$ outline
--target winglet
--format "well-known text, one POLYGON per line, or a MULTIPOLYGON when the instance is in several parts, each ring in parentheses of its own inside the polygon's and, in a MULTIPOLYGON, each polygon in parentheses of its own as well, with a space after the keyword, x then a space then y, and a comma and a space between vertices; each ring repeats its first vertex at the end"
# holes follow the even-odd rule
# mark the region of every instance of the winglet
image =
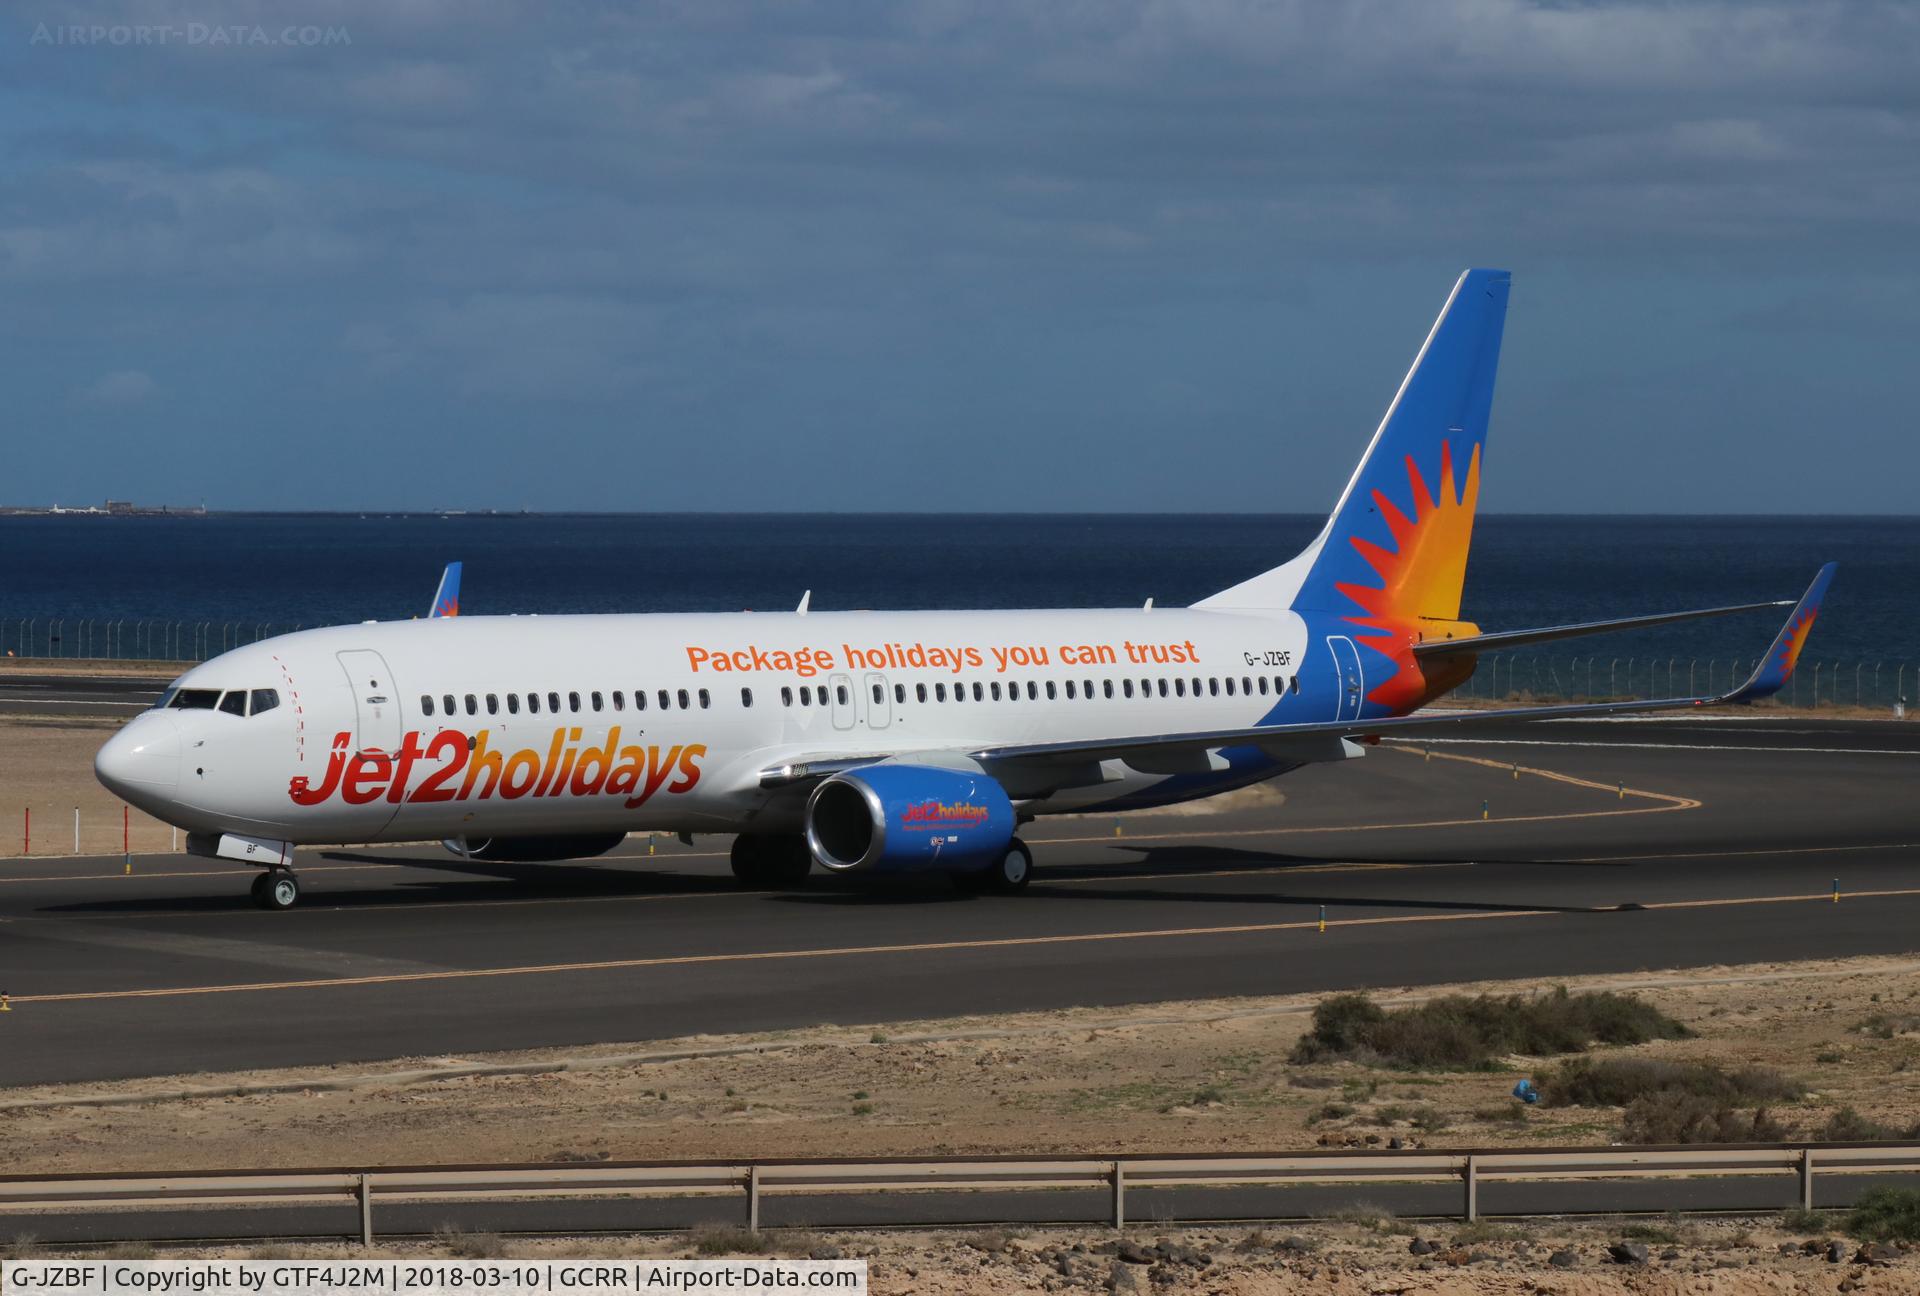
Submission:
POLYGON ((462 562, 457 561, 447 564, 430 608, 429 618, 452 617, 459 615, 459 594, 462 566, 462 562))
POLYGON ((1751 676, 1741 688, 1725 696, 1723 702, 1749 702, 1774 695, 1789 683, 1801 652, 1814 623, 1837 566, 1830 562, 1822 567, 1792 612, 1751 676))
POLYGON ((796 610, 797 614, 803 616, 808 613, 810 606, 811 590, 810 588, 804 592, 796 610))

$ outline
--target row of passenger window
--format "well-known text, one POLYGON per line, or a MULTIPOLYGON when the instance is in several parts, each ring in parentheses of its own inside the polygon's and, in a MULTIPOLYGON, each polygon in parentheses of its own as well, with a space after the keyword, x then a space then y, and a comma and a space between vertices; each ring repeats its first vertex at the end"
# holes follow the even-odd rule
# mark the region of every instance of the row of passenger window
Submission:
POLYGON ((236 716, 258 715, 279 706, 278 692, 271 688, 218 690, 211 689, 177 688, 169 691, 155 704, 156 709, 213 710, 236 716))
MULTIPOLYGON (((1240 677, 1162 677, 1138 679, 1129 678, 1100 680, 1097 693, 1095 680, 1035 681, 1023 681, 992 681, 954 682, 951 687, 944 681, 914 684, 913 695, 918 702, 977 701, 1018 701, 1058 700, 1063 693, 1066 699, 1179 697, 1272 696, 1299 692, 1298 677, 1240 677)), ((799 707, 829 705, 829 688, 801 685, 796 691, 799 707)), ((909 700, 906 684, 893 684, 893 700, 900 705, 909 700)), ((874 704, 885 704, 885 686, 876 682, 870 685, 874 704)), ((792 687, 781 687, 782 705, 796 706, 796 692, 792 687)), ((843 706, 849 701, 846 685, 835 685, 833 699, 843 706)), ((742 689, 744 703, 751 706, 750 690, 742 689)))
MULTIPOLYGON (((1116 680, 1075 680, 956 682, 917 683, 912 694, 918 702, 1008 701, 1012 702, 1066 699, 1247 696, 1276 696, 1300 690, 1298 677, 1164 677, 1116 680)), ((521 715, 523 702, 527 714, 627 711, 630 699, 622 689, 609 691, 508 693, 420 695, 420 706, 423 716, 446 715, 521 715)), ((847 685, 784 687, 780 689, 781 702, 785 707, 847 705, 851 699, 847 685)), ((711 709, 712 699, 708 689, 655 690, 651 696, 656 710, 711 709)), ((649 709, 649 691, 636 689, 631 696, 631 709, 639 713, 649 709)), ((893 684, 893 701, 901 705, 908 701, 908 685, 893 684)), ((874 704, 886 703, 885 686, 877 682, 870 685, 874 704)), ((753 689, 744 686, 739 692, 743 708, 753 706, 753 689)), ((272 690, 254 690, 255 694, 273 696, 272 690)))
MULTIPOLYGON (((469 692, 460 698, 448 693, 439 696, 437 705, 435 695, 421 694, 420 704, 422 715, 433 716, 438 711, 448 716, 460 715, 464 702, 464 714, 471 716, 480 714, 497 715, 503 713, 516 715, 522 712, 522 695, 517 693, 475 695, 469 692)), ((613 690, 609 693, 568 691, 564 696, 564 711, 576 713, 586 710, 624 712, 628 707, 628 695, 622 690, 613 690)), ((658 710, 710 709, 712 702, 708 689, 657 690, 653 695, 658 710)), ((558 713, 563 712, 563 695, 556 690, 544 693, 528 692, 523 696, 527 714, 558 713)), ((631 695, 632 710, 642 712, 649 710, 649 693, 636 688, 631 695)), ((751 691, 742 689, 743 704, 751 706, 751 691)))

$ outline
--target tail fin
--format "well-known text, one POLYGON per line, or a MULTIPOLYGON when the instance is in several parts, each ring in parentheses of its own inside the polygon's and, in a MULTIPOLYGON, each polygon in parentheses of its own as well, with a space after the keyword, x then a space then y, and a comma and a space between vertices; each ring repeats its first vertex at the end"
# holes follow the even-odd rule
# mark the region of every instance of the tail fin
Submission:
POLYGON ((463 563, 457 561, 447 564, 436 592, 428 616, 432 618, 457 616, 459 612, 459 590, 463 563))
POLYGON ((1305 608, 1346 615, 1363 624, 1457 622, 1479 484, 1479 476, 1510 283, 1507 271, 1471 268, 1461 275, 1321 534, 1292 561, 1196 603, 1197 608, 1305 608))

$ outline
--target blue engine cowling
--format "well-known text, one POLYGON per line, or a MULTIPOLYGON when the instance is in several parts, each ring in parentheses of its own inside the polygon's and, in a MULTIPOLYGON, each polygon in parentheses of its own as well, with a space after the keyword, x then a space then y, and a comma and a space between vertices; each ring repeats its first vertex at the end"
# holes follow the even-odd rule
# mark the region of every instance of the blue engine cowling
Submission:
POLYGON ((807 838, 815 858, 831 871, 975 871, 996 860, 1012 838, 1017 823, 1008 795, 996 781, 982 773, 920 765, 887 763, 865 766, 828 777, 812 792, 807 809, 807 838))

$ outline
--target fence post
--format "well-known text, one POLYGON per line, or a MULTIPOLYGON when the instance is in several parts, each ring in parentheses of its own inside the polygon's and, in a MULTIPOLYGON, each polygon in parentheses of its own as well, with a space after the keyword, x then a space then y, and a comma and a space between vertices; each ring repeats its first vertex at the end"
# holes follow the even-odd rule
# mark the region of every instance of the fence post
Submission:
POLYGON ((1125 1182, 1124 1163, 1117 1160, 1112 1164, 1111 1181, 1112 1224, 1115 1231, 1123 1230, 1125 1226, 1125 1182))
POLYGON ((369 1174, 363 1172, 359 1176, 358 1185, 361 1243, 363 1247, 372 1247, 374 1240, 372 1213, 372 1194, 369 1174))
POLYGON ((1465 1159, 1463 1174, 1464 1184, 1464 1220, 1470 1224, 1476 1222, 1478 1213, 1477 1198, 1477 1158, 1469 1153, 1465 1159))
POLYGON ((76 855, 80 854, 80 811, 77 805, 74 809, 74 852, 76 855))
POLYGON ((1814 1188, 1813 1184, 1814 1162, 1814 1154, 1812 1148, 1802 1148, 1799 1170, 1800 1202, 1802 1210, 1809 1211, 1814 1210, 1814 1188))
POLYGON ((760 1229, 760 1166, 756 1163, 749 1167, 747 1179, 747 1228, 750 1233, 757 1233, 760 1229))

